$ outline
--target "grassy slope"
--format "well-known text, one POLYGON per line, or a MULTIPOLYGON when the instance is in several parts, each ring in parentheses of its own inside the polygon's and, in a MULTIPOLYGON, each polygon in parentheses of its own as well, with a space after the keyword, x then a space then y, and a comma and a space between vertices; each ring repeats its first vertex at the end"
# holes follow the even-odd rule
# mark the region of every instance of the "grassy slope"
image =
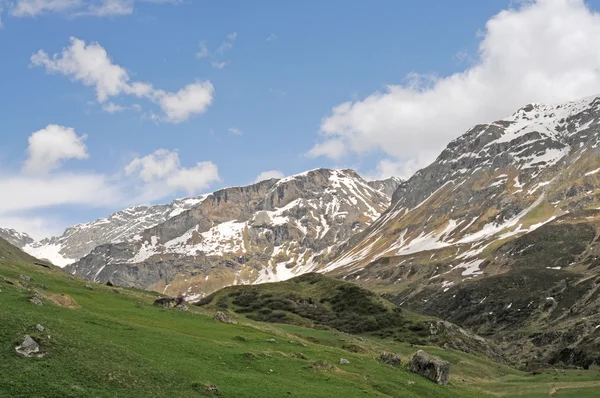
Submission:
MULTIPOLYGON (((576 397, 594 396, 589 384, 599 385, 597 372, 568 372, 555 382, 553 375, 529 376, 486 360, 455 351, 426 348, 453 363, 451 385, 442 387, 404 370, 382 365, 374 358, 383 350, 399 352, 406 358, 418 348, 403 344, 374 339, 360 341, 367 351, 361 354, 344 351, 341 346, 359 341, 354 337, 334 331, 308 329, 293 325, 274 325, 249 322, 233 325, 215 323, 202 309, 192 308, 189 313, 152 307, 154 293, 95 285, 93 290, 85 289, 85 283, 53 270, 28 263, 29 258, 12 254, 11 259, 3 254, 0 263, 0 397, 180 397, 213 396, 204 390, 205 385, 217 385, 222 397, 366 397, 471 397, 488 396, 474 388, 495 391, 513 391, 515 396, 544 396, 555 387, 571 383, 588 388, 576 397), (13 348, 24 334, 30 334, 40 342, 47 355, 42 358, 23 358, 13 348), (60 307, 44 299, 44 306, 36 306, 27 300, 35 290, 50 299, 65 293, 76 302, 77 308, 60 307), (335 365, 331 371, 315 371, 310 365, 317 361, 325 361, 335 365), (351 360, 348 366, 336 365, 341 357, 351 360), (20 279, 20 274, 32 276, 34 280, 29 283, 20 279), (305 355, 309 360, 294 359, 296 352, 305 355), (42 334, 34 326, 39 323, 47 328, 42 334), (531 395, 517 395, 530 389, 531 395), (272 338, 277 339, 277 344, 266 342, 272 338), (4 279, 12 281, 15 285, 5 284, 4 279)), ((559 395, 572 390, 558 390, 559 395)))

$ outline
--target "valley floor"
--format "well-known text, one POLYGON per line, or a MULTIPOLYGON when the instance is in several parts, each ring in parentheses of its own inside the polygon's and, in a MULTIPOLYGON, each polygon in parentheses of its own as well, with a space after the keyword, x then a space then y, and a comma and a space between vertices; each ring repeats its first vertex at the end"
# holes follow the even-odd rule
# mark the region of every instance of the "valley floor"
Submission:
POLYGON ((289 325, 261 324, 240 317, 238 325, 218 323, 212 319, 212 314, 194 306, 187 311, 169 310, 153 306, 156 293, 97 285, 86 288, 86 283, 54 269, 45 268, 23 260, 0 259, 0 397, 196 397, 209 396, 232 397, 466 397, 502 396, 507 397, 597 397, 600 391, 600 371, 550 370, 534 376, 461 352, 433 347, 418 347, 374 338, 364 339, 331 330, 318 330, 289 325), (442 387, 406 370, 381 364, 377 359, 383 351, 400 353, 404 364, 420 348, 439 356, 452 364, 450 385, 442 387), (44 357, 27 359, 16 352, 15 347, 27 333, 40 343, 44 357), (355 353, 342 348, 359 343, 364 349, 364 353, 355 353), (44 305, 39 306, 28 301, 36 292, 44 305), (339 365, 341 357, 350 361, 349 365, 339 365), (45 326, 42 333, 35 327, 39 324, 45 326))

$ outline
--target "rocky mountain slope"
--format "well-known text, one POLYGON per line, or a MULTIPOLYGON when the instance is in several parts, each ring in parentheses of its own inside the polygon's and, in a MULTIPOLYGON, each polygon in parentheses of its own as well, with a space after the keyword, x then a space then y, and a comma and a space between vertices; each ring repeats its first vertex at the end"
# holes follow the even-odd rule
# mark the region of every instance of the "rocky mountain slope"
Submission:
POLYGON ((256 283, 283 280, 308 272, 327 263, 330 255, 342 243, 371 224, 389 205, 390 197, 384 193, 396 182, 378 183, 374 189, 354 171, 318 169, 280 180, 272 179, 244 187, 232 187, 215 192, 190 209, 138 234, 122 243, 101 245, 79 261, 67 267, 70 273, 97 281, 156 290, 171 294, 184 294, 190 298, 199 297, 228 285, 256 283))
POLYGON ((97 246, 102 244, 119 242, 177 215, 201 202, 205 197, 179 199, 165 205, 143 206, 131 207, 113 214, 106 218, 99 219, 89 223, 75 225, 69 228, 61 235, 34 242, 33 239, 11 242, 28 253, 38 258, 46 259, 58 266, 63 267, 76 261, 88 254, 97 246))
POLYGON ((402 184, 394 194, 391 206, 375 223, 340 248, 330 263, 319 271, 358 282, 394 298, 396 302, 415 310, 447 319, 483 335, 493 335, 500 339, 506 330, 518 331, 518 335, 505 335, 507 340, 521 338, 519 349, 529 349, 531 362, 537 360, 583 366, 599 362, 596 354, 582 355, 583 346, 597 344, 598 329, 596 281, 599 271, 595 266, 598 209, 600 201, 600 98, 588 98, 578 101, 552 106, 529 104, 504 120, 476 126, 449 144, 435 161, 402 184), (547 330, 558 334, 534 339, 523 330, 547 330), (568 335, 564 334, 580 320, 583 331, 568 335))
POLYGON ((0 228, 0 238, 4 239, 14 246, 21 248, 25 246, 34 242, 34 239, 29 236, 28 234, 17 231, 13 229, 8 229, 0 228))

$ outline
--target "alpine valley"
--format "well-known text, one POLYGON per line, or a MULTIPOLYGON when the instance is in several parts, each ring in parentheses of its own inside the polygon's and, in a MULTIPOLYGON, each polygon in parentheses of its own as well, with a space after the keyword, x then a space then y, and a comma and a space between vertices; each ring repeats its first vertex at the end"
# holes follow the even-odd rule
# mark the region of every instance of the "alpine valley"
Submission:
POLYGON ((496 343, 509 363, 528 368, 552 366, 589 368, 600 365, 600 118, 600 96, 557 105, 528 104, 505 119, 475 126, 449 144, 433 163, 405 181, 396 178, 368 182, 352 170, 317 169, 286 178, 266 180, 248 186, 227 188, 196 198, 180 199, 168 205, 132 207, 95 222, 70 227, 63 235, 38 242, 16 231, 0 230, 0 236, 34 256, 47 259, 72 274, 98 283, 140 288, 195 301, 228 286, 281 282, 312 271, 359 284, 406 310, 443 319, 496 343))

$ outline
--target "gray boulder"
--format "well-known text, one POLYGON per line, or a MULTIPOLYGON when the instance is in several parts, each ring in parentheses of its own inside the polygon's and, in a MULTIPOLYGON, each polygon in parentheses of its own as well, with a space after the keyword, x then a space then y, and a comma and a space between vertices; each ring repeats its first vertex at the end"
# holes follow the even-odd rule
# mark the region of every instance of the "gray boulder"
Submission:
POLYGON ((389 353, 383 352, 380 357, 380 361, 386 364, 393 366, 400 366, 401 364, 401 359, 399 355, 391 353, 389 353))
POLYGON ((346 360, 348 359, 341 358, 339 363, 341 364, 339 365, 346 365, 350 364, 350 361, 346 360))
POLYGON ((232 319, 223 312, 222 311, 218 311, 214 316, 214 320, 223 323, 237 324, 237 321, 236 321, 232 319))
POLYGON ((45 329, 45 327, 43 325, 39 324, 38 325, 37 323, 36 328, 39 332, 43 332, 45 329))
POLYGON ((25 335, 22 343, 14 348, 18 353, 27 357, 38 357, 43 355, 40 352, 40 347, 38 343, 29 335, 25 335))
POLYGON ((412 372, 418 374, 436 382, 441 385, 447 385, 450 373, 450 364, 435 356, 430 355, 420 349, 413 357, 409 363, 409 367, 412 372))

